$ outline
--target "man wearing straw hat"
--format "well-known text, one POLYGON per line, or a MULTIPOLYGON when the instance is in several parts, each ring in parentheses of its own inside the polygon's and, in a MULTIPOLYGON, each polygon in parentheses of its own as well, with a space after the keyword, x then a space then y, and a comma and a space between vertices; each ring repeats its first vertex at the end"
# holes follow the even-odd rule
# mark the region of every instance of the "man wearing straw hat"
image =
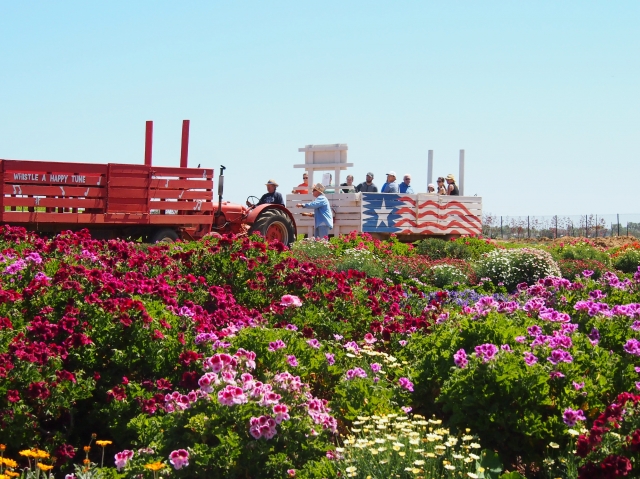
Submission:
MULTIPOLYGON (((277 204, 284 205, 283 197, 280 193, 275 190, 279 186, 274 180, 270 179, 266 182, 267 192, 260 199, 256 206, 264 204, 277 204)), ((253 206, 248 200, 246 203, 249 208, 253 206)))
POLYGON ((333 217, 329 202, 324 193, 325 187, 320 183, 313 186, 312 193, 315 199, 312 202, 303 204, 299 202, 295 207, 302 208, 308 208, 316 210, 314 213, 301 213, 305 216, 314 216, 314 236, 317 238, 321 238, 328 237, 329 230, 333 228, 333 217))

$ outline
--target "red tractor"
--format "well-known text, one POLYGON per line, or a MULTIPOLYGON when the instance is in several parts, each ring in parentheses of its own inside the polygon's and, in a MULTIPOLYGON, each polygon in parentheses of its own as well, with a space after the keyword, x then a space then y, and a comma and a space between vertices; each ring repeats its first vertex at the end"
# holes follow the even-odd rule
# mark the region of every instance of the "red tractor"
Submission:
POLYGON ((0 187, 4 193, 0 197, 0 223, 23 226, 29 230, 45 233, 55 233, 66 230, 88 229, 95 238, 115 238, 138 239, 151 243, 181 239, 198 239, 208 234, 245 233, 259 232, 268 239, 277 239, 289 246, 296 238, 296 225, 292 213, 284 206, 269 204, 247 207, 222 200, 225 167, 221 166, 218 182, 218 202, 213 202, 214 169, 187 167, 188 133, 189 123, 184 120, 181 168, 151 166, 151 122, 147 122, 147 139, 144 165, 110 164, 85 164, 38 161, 0 160, 0 187))

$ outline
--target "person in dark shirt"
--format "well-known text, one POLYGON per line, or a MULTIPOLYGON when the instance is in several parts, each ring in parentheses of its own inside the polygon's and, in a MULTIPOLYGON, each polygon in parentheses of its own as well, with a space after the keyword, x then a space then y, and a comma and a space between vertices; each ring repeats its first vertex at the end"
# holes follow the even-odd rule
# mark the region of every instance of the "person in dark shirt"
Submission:
POLYGON ((378 188, 377 187, 373 182, 373 180, 374 176, 372 172, 368 172, 366 176, 366 181, 361 183, 356 187, 356 191, 359 192, 378 192, 378 188))
MULTIPOLYGON (((283 196, 275 190, 279 186, 274 180, 270 179, 266 184, 267 189, 267 193, 262 196, 259 201, 255 206, 258 206, 264 204, 279 204, 284 206, 283 196)), ((246 203, 248 207, 254 206, 248 200, 246 203)))
POLYGON ((346 183, 342 183, 340 186, 347 187, 340 190, 344 193, 347 193, 354 192, 356 187, 357 186, 353 184, 353 179, 354 179, 353 175, 348 175, 346 179, 347 179, 346 183))
POLYGON ((459 195, 459 191, 458 187, 455 183, 455 178, 453 174, 450 174, 445 177, 447 184, 447 194, 450 195, 454 195, 458 196, 459 195))

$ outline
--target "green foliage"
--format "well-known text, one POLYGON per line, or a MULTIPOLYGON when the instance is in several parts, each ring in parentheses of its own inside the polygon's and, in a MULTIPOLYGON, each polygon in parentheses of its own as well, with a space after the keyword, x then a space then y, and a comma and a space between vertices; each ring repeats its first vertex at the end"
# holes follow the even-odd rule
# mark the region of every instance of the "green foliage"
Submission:
POLYGON ((513 291, 519 283, 533 284, 539 279, 549 276, 561 276, 560 269, 549 253, 540 249, 530 248, 507 250, 495 250, 486 254, 475 264, 476 272, 479 278, 489 278, 493 283, 498 284, 502 283, 508 290, 513 291))
POLYGON ((626 273, 633 273, 637 272, 640 265, 640 250, 631 248, 625 250, 613 259, 613 266, 617 269, 626 273))
POLYGON ((565 259, 557 261, 563 278, 571 280, 575 280, 576 276, 581 277, 583 271, 588 270, 593 271, 592 279, 598 280, 605 272, 610 270, 611 268, 596 260, 586 260, 565 259))
POLYGON ((354 270, 362 272, 366 274, 370 277, 380 278, 384 276, 385 272, 384 267, 380 260, 370 251, 366 249, 349 249, 344 251, 344 254, 338 258, 336 266, 337 271, 343 271, 354 270))
POLYGON ((427 238, 420 241, 415 244, 418 254, 427 256, 433 260, 437 260, 446 258, 461 259, 469 259, 473 256, 470 250, 466 245, 456 241, 448 241, 437 238, 427 238))
POLYGON ((607 265, 611 265, 610 256, 600 248, 598 248, 586 243, 574 243, 576 244, 562 245, 551 249, 551 253, 556 260, 595 260, 607 265))

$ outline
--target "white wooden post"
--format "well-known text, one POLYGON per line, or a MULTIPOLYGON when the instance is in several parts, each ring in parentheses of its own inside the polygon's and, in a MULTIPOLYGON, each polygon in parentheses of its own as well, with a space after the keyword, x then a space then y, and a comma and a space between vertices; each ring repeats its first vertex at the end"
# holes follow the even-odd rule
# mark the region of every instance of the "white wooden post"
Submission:
POLYGON ((428 150, 428 176, 427 183, 429 184, 433 182, 433 150, 428 150))
POLYGON ((460 152, 459 163, 459 192, 460 196, 464 196, 464 168, 465 154, 465 150, 461 148, 460 152))

